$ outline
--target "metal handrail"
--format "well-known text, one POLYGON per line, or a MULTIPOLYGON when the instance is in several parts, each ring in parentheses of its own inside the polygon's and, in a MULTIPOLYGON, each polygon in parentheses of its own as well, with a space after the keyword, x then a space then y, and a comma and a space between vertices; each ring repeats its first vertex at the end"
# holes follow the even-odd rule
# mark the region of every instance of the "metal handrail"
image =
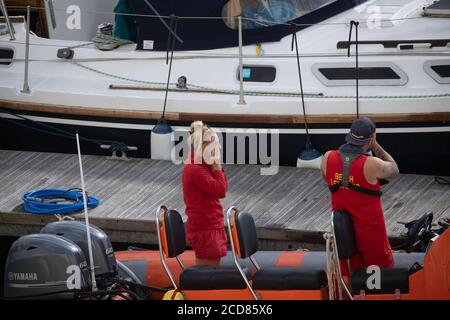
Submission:
POLYGON ((12 41, 16 39, 14 34, 15 32, 10 20, 9 16, 4 0, 0 0, 0 9, 3 13, 4 14, 7 26, 10 36, 10 40, 12 40, 12 41))
POLYGON ((238 261, 238 260, 234 245, 233 240, 231 229, 232 228, 231 219, 234 213, 238 211, 235 207, 231 206, 227 211, 226 217, 228 230, 230 241, 233 258, 235 264, 237 268, 240 273, 242 278, 246 284, 247 287, 255 300, 259 300, 258 296, 257 295, 251 286, 243 270, 238 261))
POLYGON ((182 270, 186 269, 185 268, 185 266, 182 262, 179 256, 177 256, 175 257, 182 270))
POLYGON ((332 212, 331 218, 331 222, 332 236, 334 253, 335 263, 337 270, 338 285, 339 293, 339 299, 341 300, 343 299, 342 294, 342 289, 343 287, 345 291, 350 300, 353 300, 353 296, 350 290, 347 286, 344 280, 342 275, 342 271, 340 261, 335 233, 333 218, 334 216, 334 212, 332 212))
POLYGON ((329 299, 331 300, 335 300, 335 296, 336 290, 334 286, 334 275, 336 271, 335 269, 333 260, 334 258, 333 254, 334 254, 332 243, 332 235, 330 232, 326 232, 323 236, 326 242, 326 254, 327 272, 327 276, 329 295, 329 299))
POLYGON ((157 208, 156 213, 156 224, 158 243, 160 258, 160 260, 164 268, 166 273, 170 280, 175 290, 178 290, 178 286, 177 286, 173 276, 168 267, 166 263, 165 258, 163 253, 161 237, 160 231, 160 227, 162 226, 161 220, 163 212, 167 212, 167 208, 162 205, 157 208))
POLYGON ((243 75, 243 48, 242 27, 242 20, 240 15, 238 19, 239 30, 238 31, 239 39, 238 37, 239 47, 239 70, 240 78, 239 76, 240 85, 239 96, 239 100, 238 104, 240 105, 244 105, 246 104, 244 96, 243 75))
POLYGON ((29 94, 30 90, 28 82, 28 76, 29 72, 28 70, 29 66, 29 62, 30 36, 30 15, 31 7, 27 5, 27 21, 26 36, 25 57, 25 62, 24 79, 22 93, 29 94))

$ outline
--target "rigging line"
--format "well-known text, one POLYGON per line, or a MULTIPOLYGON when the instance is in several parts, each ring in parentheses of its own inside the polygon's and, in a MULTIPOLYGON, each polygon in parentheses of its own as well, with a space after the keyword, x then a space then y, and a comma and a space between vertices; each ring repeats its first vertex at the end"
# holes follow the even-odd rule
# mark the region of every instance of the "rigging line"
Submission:
MULTIPOLYGON (((165 21, 160 15, 156 9, 150 4, 148 0, 144 0, 144 1, 149 8, 153 11, 160 20, 162 23, 169 31, 180 43, 184 43, 182 39, 178 37, 176 33, 174 32, 173 31, 171 27, 169 29, 169 27, 165 21)), ((171 16, 170 14, 170 19, 172 20, 173 13, 171 16)))
MULTIPOLYGON (((92 68, 73 60, 69 60, 64 62, 66 62, 87 70, 104 76, 126 81, 150 85, 166 86, 166 83, 162 82, 154 82, 143 80, 134 79, 116 75, 92 68)), ((437 94, 404 95, 370 95, 359 97, 366 99, 388 99, 421 98, 437 98, 450 96, 450 93, 441 93, 437 94)), ((253 95, 268 96, 286 96, 297 97, 299 93, 289 92, 275 92, 277 93, 270 92, 246 91, 246 94, 253 95)), ((190 84, 190 87, 200 89, 210 90, 212 92, 237 95, 238 90, 231 90, 209 87, 200 85, 190 84)), ((351 96, 325 95, 320 93, 318 94, 306 94, 313 98, 317 97, 322 98, 330 98, 355 99, 355 96, 351 96)), ((170 83, 174 87, 177 83, 170 83)))
MULTIPOLYGON (((31 119, 15 113, 3 108, 0 108, 0 112, 6 113, 12 116, 20 119, 40 126, 49 130, 40 129, 32 126, 25 125, 14 119, 0 118, 11 123, 14 123, 23 127, 43 133, 45 133, 56 136, 69 139, 75 139, 75 134, 65 130, 31 119)), ((126 146, 126 144, 122 142, 115 141, 109 140, 93 139, 80 136, 80 140, 93 143, 98 145, 107 144, 123 146, 126 146)))
MULTIPOLYGON (((108 73, 86 66, 74 61, 68 61, 68 63, 71 63, 79 67, 87 70, 93 72, 109 77, 117 79, 122 80, 139 83, 150 85, 155 85, 162 86, 166 83, 153 82, 128 78, 108 73)), ((444 93, 440 94, 436 94, 410 95, 397 95, 387 96, 371 95, 360 97, 366 99, 388 99, 423 98, 435 98, 446 97, 450 96, 450 93, 444 93)), ((266 92, 254 91, 245 91, 245 95, 276 96, 286 96, 297 97, 299 93, 289 92, 278 92, 274 93, 265 91, 266 92)), ((215 88, 192 84, 188 85, 193 88, 208 90, 212 92, 227 94, 231 94, 236 95, 240 91, 236 90, 230 90, 215 88)), ((337 98, 348 99, 355 99, 355 96, 344 96, 317 94, 305 94, 313 98, 326 98, 333 99, 337 98)), ((172 83, 169 85, 175 86, 177 83, 172 83)))
MULTIPOLYGON (((178 24, 178 19, 175 15, 171 15, 170 29, 168 43, 168 47, 169 45, 170 40, 172 40, 171 47, 170 58, 168 62, 166 59, 166 64, 169 63, 168 78, 167 78, 165 94, 164 105, 162 114, 161 119, 163 120, 165 119, 165 115, 167 103, 169 89, 171 72, 172 70, 173 54, 175 49, 176 41, 175 41, 178 24)), ((168 50, 167 53, 167 59, 169 58, 168 55, 168 50)))
MULTIPOLYGON (((449 53, 448 49, 444 47, 444 49, 431 52, 372 52, 360 53, 359 56, 422 56, 424 55, 429 56, 448 57, 449 53)), ((176 52, 179 54, 173 58, 178 59, 221 58, 226 58, 235 59, 237 54, 215 53, 209 52, 205 53, 197 51, 181 50, 176 52)), ((105 62, 131 60, 141 61, 152 60, 160 60, 164 58, 163 56, 157 56, 153 57, 149 56, 147 57, 122 57, 92 58, 80 58, 75 60, 79 62, 105 62)), ((300 53, 300 57, 310 58, 331 57, 340 57, 348 53, 333 52, 331 53, 323 52, 300 53)), ((255 57, 267 59, 278 58, 290 58, 296 55, 280 54, 266 54, 263 56, 244 54, 244 58, 253 58, 255 57)), ((61 44, 53 44, 31 43, 28 45, 38 47, 66 48, 70 48, 72 47, 61 44)), ((58 58, 56 59, 29 59, 30 62, 56 62, 62 60, 58 58)), ((26 43, 20 41, 0 40, 0 43, 11 44, 17 44, 26 45, 26 43)), ((23 62, 25 59, 12 58, 12 62, 23 62)), ((88 43, 77 46, 80 47, 84 46, 88 49, 93 49, 98 50, 94 47, 87 47, 88 43)), ((163 51, 152 51, 157 53, 163 51)))
MULTIPOLYGON (((28 45, 38 47, 38 46, 42 47, 63 48, 69 47, 72 48, 69 46, 65 46, 62 44, 56 44, 38 43, 31 43, 28 45)), ((0 43, 2 43, 17 44, 26 45, 26 42, 18 41, 4 40, 0 40, 0 43)), ((93 45, 94 43, 92 42, 90 43, 85 43, 78 45, 73 46, 76 48, 84 46, 93 45)))
MULTIPOLYGON (((306 26, 316 26, 314 25, 325 26, 348 25, 348 22, 329 22, 323 23, 325 22, 311 23, 300 23, 286 22, 275 20, 270 20, 258 18, 242 17, 242 20, 252 21, 253 22, 260 23, 261 25, 272 26, 280 25, 289 26, 293 24, 299 27, 306 26)), ((376 21, 381 23, 386 22, 404 21, 411 20, 424 19, 423 15, 416 17, 411 17, 388 19, 381 19, 376 21)), ((203 20, 222 20, 227 17, 193 17, 181 16, 179 20, 196 20, 194 19, 203 20)), ((373 19, 369 19, 365 20, 360 20, 361 23, 369 23, 373 22, 373 19)))
MULTIPOLYGON (((143 80, 134 79, 116 75, 92 68, 73 60, 67 60, 66 62, 87 70, 93 72, 100 74, 104 76, 127 81, 145 84, 149 85, 153 85, 166 86, 166 83, 160 82, 154 82, 143 80)), ((370 99, 380 99, 403 98, 431 98, 446 97, 450 96, 450 93, 444 93, 442 94, 438 94, 406 95, 401 96, 399 95, 383 96, 377 95, 370 95, 359 98, 370 99)), ((207 87, 205 86, 190 84, 190 87, 209 90, 220 93, 235 94, 239 91, 207 87)), ((313 97, 318 96, 322 98, 337 98, 354 99, 356 96, 338 96, 332 95, 326 96, 322 94, 307 94, 313 97)), ((289 92, 285 92, 281 94, 277 93, 274 95, 286 95, 297 96, 297 93, 289 92)), ((260 92, 252 92, 249 93, 254 93, 253 95, 267 95, 260 92)), ((173 87, 177 83, 170 83, 173 87)), ((268 95, 270 95, 274 94, 269 92, 268 95)), ((245 92, 247 94, 250 92, 245 92)))
POLYGON ((355 43, 356 51, 355 56, 356 64, 355 68, 356 90, 356 114, 358 119, 359 117, 359 79, 360 75, 359 64, 359 43, 358 32, 359 22, 357 21, 352 20, 350 24, 349 39, 348 53, 348 57, 350 57, 351 53, 351 39, 353 28, 354 25, 355 27, 355 38, 356 36, 355 43))
MULTIPOLYGON (((143 14, 127 13, 123 13, 111 11, 87 10, 83 10, 82 12, 98 14, 99 15, 106 15, 129 16, 134 17, 155 18, 162 19, 163 23, 167 25, 163 19, 170 19, 170 16, 158 15, 143 14)), ((281 25, 290 26, 293 24, 289 22, 283 22, 275 20, 270 20, 258 18, 242 17, 243 20, 258 22, 264 24, 281 25)), ((179 16, 179 20, 222 20, 226 17, 220 16, 212 16, 208 17, 194 16, 179 16)), ((320 23, 295 23, 296 26, 308 26, 321 25, 326 26, 345 25, 349 24, 346 22, 324 23, 318 22, 320 23)), ((384 19, 376 20, 382 23, 385 22, 403 21, 421 19, 425 18, 422 16, 418 16, 416 17, 411 17, 388 19, 384 19)), ((7 6, 7 8, 14 9, 26 9, 26 6, 7 6)), ((32 6, 31 9, 36 10, 46 10, 46 7, 40 7, 32 6)), ((369 19, 365 20, 360 20, 361 23, 365 23, 372 22, 374 19, 369 19)), ((55 11, 61 11, 65 12, 65 9, 52 9, 55 11)))
POLYGON ((169 62, 169 52, 171 47, 171 43, 173 31, 174 25, 174 18, 175 17, 171 16, 170 21, 170 29, 168 35, 166 50, 166 66, 169 62))
POLYGON ((311 144, 308 127, 306 112, 304 96, 303 85, 301 71, 300 59, 299 54, 297 36, 297 26, 294 25, 292 26, 293 30, 292 36, 291 51, 295 50, 294 49, 294 44, 295 46, 296 57, 298 72, 300 89, 303 113, 305 127, 307 144, 311 144))
MULTIPOLYGON (((167 19, 171 16, 155 15, 146 14, 126 13, 116 12, 112 11, 90 10, 84 10, 84 9, 80 11, 83 13, 88 13, 100 15, 111 15, 128 16, 133 17, 154 18, 163 18, 167 19)), ((11 9, 15 10, 20 9, 25 9, 28 7, 26 6, 14 6, 10 5, 12 6, 7 6, 7 9, 11 9)), ((44 10, 45 12, 46 8, 45 7, 31 6, 30 9, 35 10, 44 10)), ((53 8, 53 11, 57 11, 66 13, 66 9, 53 8)))

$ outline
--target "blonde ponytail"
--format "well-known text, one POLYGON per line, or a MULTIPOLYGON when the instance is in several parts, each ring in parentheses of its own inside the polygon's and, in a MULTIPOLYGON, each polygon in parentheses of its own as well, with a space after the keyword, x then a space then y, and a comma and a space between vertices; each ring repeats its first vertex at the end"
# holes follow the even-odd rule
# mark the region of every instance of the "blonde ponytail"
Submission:
POLYGON ((217 140, 217 136, 214 130, 210 128, 205 124, 201 121, 193 121, 190 126, 190 132, 189 143, 193 152, 195 156, 195 162, 197 163, 202 161, 202 157, 204 146, 208 144, 214 136, 217 140))

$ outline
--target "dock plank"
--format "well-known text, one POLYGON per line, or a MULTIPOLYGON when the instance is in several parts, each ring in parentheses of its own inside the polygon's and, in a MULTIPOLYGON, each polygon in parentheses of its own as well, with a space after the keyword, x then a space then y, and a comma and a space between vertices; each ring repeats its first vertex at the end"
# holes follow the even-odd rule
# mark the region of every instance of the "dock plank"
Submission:
MULTIPOLYGON (((330 211, 330 194, 318 170, 281 167, 275 176, 260 176, 260 166, 252 165, 225 165, 229 183, 229 191, 227 197, 222 202, 225 208, 232 205, 252 213, 258 227, 277 229, 313 231, 325 231, 329 229, 330 211)), ((158 205, 163 204, 177 210, 184 215, 184 205, 182 197, 181 182, 182 166, 166 161, 159 161, 147 159, 136 159, 126 162, 109 160, 101 156, 91 156, 85 155, 83 159, 86 187, 89 194, 102 200, 100 206, 90 211, 90 215, 95 218, 126 219, 148 221, 154 220, 154 212, 158 205)), ((0 212, 20 211, 21 197, 27 191, 46 188, 72 188, 81 186, 77 155, 13 151, 0 150, 0 212)), ((388 232, 390 236, 397 236, 404 231, 397 221, 407 221, 416 218, 429 211, 433 211, 436 219, 450 216, 450 187, 436 183, 433 176, 401 175, 383 188, 383 204, 388 232)))

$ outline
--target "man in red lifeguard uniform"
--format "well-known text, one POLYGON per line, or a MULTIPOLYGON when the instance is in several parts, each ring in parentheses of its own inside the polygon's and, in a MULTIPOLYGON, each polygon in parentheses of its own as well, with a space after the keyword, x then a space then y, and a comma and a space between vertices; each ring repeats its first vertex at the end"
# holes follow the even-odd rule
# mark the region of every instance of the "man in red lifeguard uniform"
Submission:
MULTIPOLYGON (((333 211, 344 210, 351 214, 355 232, 358 254, 350 259, 351 270, 375 265, 381 267, 392 267, 394 263, 391 249, 388 239, 380 196, 380 179, 391 179, 399 175, 399 169, 394 159, 379 144, 376 139, 376 126, 370 118, 359 118, 352 123, 350 131, 346 137, 346 143, 337 150, 329 151, 325 154, 322 163, 322 173, 332 193, 331 198, 333 211), (370 148, 375 156, 371 156, 368 152, 370 148)), ((343 263, 343 274, 348 276, 348 270, 343 263)))

